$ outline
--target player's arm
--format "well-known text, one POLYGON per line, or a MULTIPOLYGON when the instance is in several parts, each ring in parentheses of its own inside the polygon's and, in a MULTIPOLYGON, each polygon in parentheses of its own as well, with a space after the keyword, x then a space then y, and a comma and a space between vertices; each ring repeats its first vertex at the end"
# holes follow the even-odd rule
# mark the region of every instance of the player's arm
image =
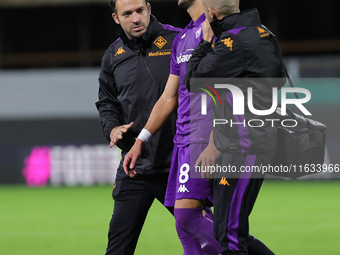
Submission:
POLYGON ((160 129, 167 120, 177 106, 178 102, 178 94, 179 80, 179 76, 174 75, 170 74, 164 91, 163 93, 155 105, 144 128, 147 129, 153 136, 160 129))
POLYGON ((147 140, 149 138, 157 132, 167 120, 176 107, 178 102, 178 94, 179 80, 179 76, 170 74, 165 88, 161 96, 155 105, 145 126, 138 138, 136 139, 135 143, 129 152, 125 156, 123 165, 125 173, 131 177, 135 177, 136 173, 134 169, 136 161, 141 153, 144 142, 143 140, 147 140), (145 139, 141 135, 146 133, 145 139))

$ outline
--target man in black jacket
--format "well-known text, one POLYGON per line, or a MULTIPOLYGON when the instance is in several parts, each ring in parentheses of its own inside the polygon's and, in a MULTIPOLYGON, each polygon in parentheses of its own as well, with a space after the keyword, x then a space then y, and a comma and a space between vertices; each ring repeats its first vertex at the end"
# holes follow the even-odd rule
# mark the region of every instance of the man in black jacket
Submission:
MULTIPOLYGON (((148 211, 155 198, 163 204, 165 195, 173 145, 172 139, 175 129, 175 114, 173 114, 157 135, 152 138, 144 149, 141 157, 138 161, 134 178, 125 174, 122 165, 126 153, 130 149, 146 122, 154 105, 163 91, 169 74, 171 48, 173 40, 180 30, 168 25, 162 25, 151 14, 150 4, 145 0, 110 0, 109 3, 113 11, 112 17, 119 26, 119 38, 106 51, 103 57, 99 79, 99 100, 96 105, 100 115, 100 120, 105 137, 110 141, 110 147, 117 145, 122 151, 122 160, 117 171, 116 181, 112 196, 114 200, 114 210, 110 224, 108 236, 108 244, 106 254, 115 254, 124 255, 133 254, 148 211)), ((172 214, 174 209, 168 208, 172 214)))
MULTIPOLYGON (((207 19, 203 25, 203 39, 199 45, 194 51, 188 65, 186 79, 186 85, 188 89, 197 90, 198 82, 190 84, 190 78, 233 78, 235 87, 221 94, 221 107, 213 107, 212 119, 227 119, 229 124, 213 126, 213 140, 209 141, 221 152, 220 166, 231 167, 236 170, 219 174, 214 180, 214 233, 217 240, 222 244, 223 254, 233 254, 244 255, 248 254, 246 240, 249 230, 248 219, 263 181, 263 175, 243 170, 258 166, 271 164, 276 147, 276 127, 270 122, 257 126, 248 124, 249 120, 261 118, 244 107, 243 113, 234 113, 235 108, 241 104, 234 104, 240 97, 235 95, 235 90, 244 95, 244 102, 247 102, 247 88, 251 86, 253 103, 257 110, 265 110, 271 108, 272 100, 273 78, 281 78, 282 74, 279 56, 274 46, 271 32, 262 25, 256 9, 240 12, 238 6, 238 0, 202 0, 207 19), (214 35, 216 39, 212 42, 214 35)), ((209 158, 212 152, 203 151, 203 158, 209 158)), ((213 155, 219 155, 215 151, 213 155)))

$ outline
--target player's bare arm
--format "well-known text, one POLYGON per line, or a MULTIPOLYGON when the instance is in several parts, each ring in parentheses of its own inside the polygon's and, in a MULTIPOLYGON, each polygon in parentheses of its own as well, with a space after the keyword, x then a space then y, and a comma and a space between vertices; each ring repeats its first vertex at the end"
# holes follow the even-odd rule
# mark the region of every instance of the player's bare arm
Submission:
POLYGON ((163 93, 155 105, 145 126, 144 129, 147 129, 153 136, 160 129, 167 120, 176 107, 178 103, 179 76, 174 75, 170 74, 164 91, 163 93))
MULTIPOLYGON (((146 124, 144 128, 150 132, 152 136, 158 131, 167 120, 176 107, 178 102, 178 94, 179 80, 179 76, 174 75, 170 74, 164 91, 163 93, 155 105, 146 124)), ((132 178, 136 176, 136 172, 134 169, 136 161, 141 154, 142 148, 144 142, 140 139, 136 139, 135 143, 128 153, 125 156, 123 166, 125 173, 132 178)))

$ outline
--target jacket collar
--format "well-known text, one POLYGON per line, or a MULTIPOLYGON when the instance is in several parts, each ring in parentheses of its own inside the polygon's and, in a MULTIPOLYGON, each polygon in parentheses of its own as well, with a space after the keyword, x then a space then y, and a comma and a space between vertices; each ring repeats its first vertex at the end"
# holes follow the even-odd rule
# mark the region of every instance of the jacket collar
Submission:
POLYGON ((162 28, 162 26, 153 15, 150 15, 150 22, 148 27, 146 31, 141 38, 135 39, 130 40, 126 35, 120 25, 117 30, 117 34, 124 42, 126 44, 132 49, 137 50, 141 48, 142 46, 143 50, 147 47, 152 43, 156 36, 162 28))
POLYGON ((231 29, 243 27, 253 25, 260 25, 261 21, 258 12, 256 8, 252 9, 251 9, 238 13, 237 13, 227 16, 220 20, 215 20, 212 22, 210 24, 216 36, 219 36, 222 32, 231 30, 231 29))

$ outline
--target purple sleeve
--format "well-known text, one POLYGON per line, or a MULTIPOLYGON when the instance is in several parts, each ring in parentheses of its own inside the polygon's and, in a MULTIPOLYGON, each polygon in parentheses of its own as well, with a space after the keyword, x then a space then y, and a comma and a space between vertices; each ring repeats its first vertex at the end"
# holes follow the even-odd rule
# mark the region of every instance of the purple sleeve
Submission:
POLYGON ((180 28, 174 27, 170 25, 166 24, 162 24, 163 29, 173 31, 181 32, 183 30, 180 28))
POLYGON ((170 73, 171 74, 179 76, 180 74, 180 68, 177 62, 176 54, 176 50, 179 36, 183 33, 179 33, 175 38, 173 42, 171 53, 170 73))

